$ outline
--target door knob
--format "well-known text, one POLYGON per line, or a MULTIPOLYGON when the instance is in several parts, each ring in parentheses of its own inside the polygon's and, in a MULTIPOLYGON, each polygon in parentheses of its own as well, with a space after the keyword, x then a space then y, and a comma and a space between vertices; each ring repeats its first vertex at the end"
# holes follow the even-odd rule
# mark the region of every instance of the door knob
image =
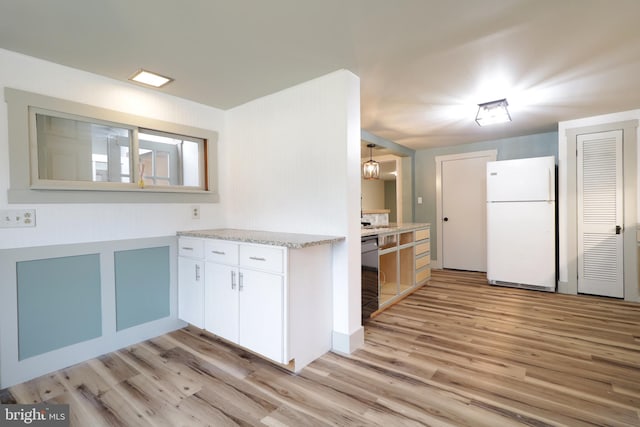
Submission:
POLYGON ((615 230, 617 235, 621 234, 622 228, 620 225, 616 225, 615 230))
POLYGON ((448 217, 444 217, 443 220, 445 222, 449 221, 448 220, 448 217))

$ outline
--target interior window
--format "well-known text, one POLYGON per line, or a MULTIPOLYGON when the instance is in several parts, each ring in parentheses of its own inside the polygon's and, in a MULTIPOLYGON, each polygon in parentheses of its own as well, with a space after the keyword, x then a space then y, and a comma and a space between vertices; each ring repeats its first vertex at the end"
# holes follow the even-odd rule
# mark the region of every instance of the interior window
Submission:
POLYGON ((141 167, 141 176, 145 184, 175 186, 203 187, 203 179, 204 139, 190 138, 180 135, 141 129, 138 134, 139 146, 139 155, 141 167))
POLYGON ((41 184, 49 181, 135 184, 143 188, 149 186, 172 187, 194 187, 198 189, 205 189, 205 139, 147 129, 140 129, 78 117, 72 117, 68 115, 57 115, 53 112, 36 112, 37 181, 41 184), (137 156, 130 156, 131 152, 138 152, 137 156))
POLYGON ((5 87, 4 93, 7 109, 9 152, 9 177, 10 187, 7 192, 9 203, 213 203, 219 202, 217 174, 217 147, 218 135, 216 131, 136 115, 5 87))
POLYGON ((131 182, 131 174, 122 175, 123 171, 128 172, 130 168, 129 150, 131 145, 132 131, 125 128, 42 114, 36 114, 38 165, 38 180, 45 180, 107 182, 131 182))

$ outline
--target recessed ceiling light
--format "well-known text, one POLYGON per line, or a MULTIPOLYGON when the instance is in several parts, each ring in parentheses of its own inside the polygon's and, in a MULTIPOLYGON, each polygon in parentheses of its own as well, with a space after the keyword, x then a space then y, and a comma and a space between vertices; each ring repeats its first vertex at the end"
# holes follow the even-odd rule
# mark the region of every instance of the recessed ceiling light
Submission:
POLYGON ((161 87, 174 80, 172 78, 166 77, 146 70, 140 69, 128 79, 139 83, 157 88, 161 87))

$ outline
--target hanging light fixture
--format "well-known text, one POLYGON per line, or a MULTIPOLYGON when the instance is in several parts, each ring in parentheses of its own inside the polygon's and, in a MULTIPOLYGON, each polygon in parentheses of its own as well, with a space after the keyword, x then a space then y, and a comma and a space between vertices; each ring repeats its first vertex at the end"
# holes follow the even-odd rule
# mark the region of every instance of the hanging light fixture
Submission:
POLYGON ((363 178, 366 180, 372 180, 379 179, 380 175, 380 166, 378 162, 373 160, 372 155, 372 150, 376 145, 371 143, 366 146, 370 149, 370 160, 363 163, 363 178))
POLYGON ((483 126, 511 121, 511 118, 507 108, 508 104, 506 98, 481 104, 478 104, 478 111, 476 117, 476 121, 479 126, 483 126))

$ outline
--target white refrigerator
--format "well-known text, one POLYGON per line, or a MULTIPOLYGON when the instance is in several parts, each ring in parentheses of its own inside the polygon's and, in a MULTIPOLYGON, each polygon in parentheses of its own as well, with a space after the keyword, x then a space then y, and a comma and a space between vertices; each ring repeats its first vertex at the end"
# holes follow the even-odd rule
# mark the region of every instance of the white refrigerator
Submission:
POLYGON ((556 224, 555 191, 555 156, 487 162, 487 278, 490 284, 520 287, 549 291, 556 291, 556 224))

